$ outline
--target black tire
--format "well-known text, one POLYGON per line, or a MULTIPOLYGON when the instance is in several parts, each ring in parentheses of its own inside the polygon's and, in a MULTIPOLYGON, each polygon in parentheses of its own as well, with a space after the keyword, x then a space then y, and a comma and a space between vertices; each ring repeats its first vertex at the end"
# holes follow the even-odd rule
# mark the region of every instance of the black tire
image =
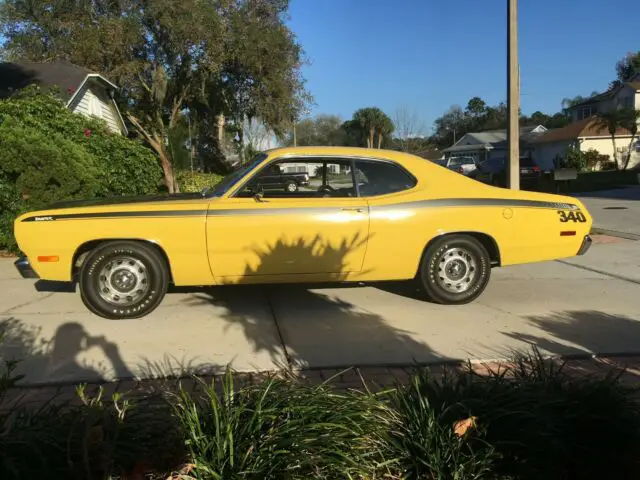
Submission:
POLYGON ((491 261, 487 251, 483 245, 473 237, 468 235, 448 235, 433 241, 426 250, 421 263, 418 276, 418 282, 426 295, 433 301, 440 304, 455 305, 470 303, 482 294, 489 282, 491 271, 491 261), (452 279, 457 271, 459 279, 450 283, 450 274, 452 279), (445 269, 449 273, 442 273, 445 269))
POLYGON ((294 182, 290 182, 292 181, 285 183, 285 191, 289 193, 293 193, 298 191, 298 185, 294 182))
POLYGON ((131 319, 146 316, 158 307, 166 293, 169 281, 169 268, 161 254, 154 248, 141 242, 125 241, 117 241, 102 244, 88 255, 79 272, 79 284, 82 301, 89 310, 95 314, 108 319, 131 319), (106 296, 117 299, 127 303, 119 303, 115 300, 107 301, 106 296), (109 276, 103 274, 107 271, 113 271, 109 276))

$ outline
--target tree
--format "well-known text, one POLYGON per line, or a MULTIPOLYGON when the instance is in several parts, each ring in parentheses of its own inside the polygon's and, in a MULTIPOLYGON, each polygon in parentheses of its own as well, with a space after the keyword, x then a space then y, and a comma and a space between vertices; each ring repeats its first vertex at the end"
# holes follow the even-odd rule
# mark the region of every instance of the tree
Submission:
MULTIPOLYGON (((296 124, 297 146, 339 146, 347 144, 347 133, 342 127, 343 123, 340 117, 335 115, 325 115, 321 114, 313 118, 304 119, 296 124)), ((293 145, 293 134, 289 133, 284 139, 283 144, 287 146, 293 145)))
POLYGON ((424 120, 420 117, 416 111, 411 109, 408 106, 404 105, 396 109, 393 121, 397 138, 399 142, 400 150, 407 152, 414 152, 420 150, 416 148, 416 143, 419 143, 420 138, 424 132, 425 126, 424 120))
POLYGON ((631 136, 627 150, 627 154, 624 162, 622 166, 623 170, 627 169, 629 165, 633 151, 633 147, 638 135, 638 124, 640 121, 640 110, 630 109, 628 108, 623 110, 620 123, 622 127, 628 130, 631 134, 631 136))
POLYGON ((625 119, 625 115, 621 108, 609 111, 598 113, 596 120, 598 125, 602 128, 606 129, 611 137, 613 148, 613 159, 617 169, 620 169, 620 165, 618 161, 616 138, 617 131, 622 125, 625 119))
POLYGON ((481 98, 477 97, 472 97, 469 101, 466 108, 466 112, 470 115, 475 117, 479 117, 485 113, 487 109, 487 105, 481 98))
POLYGON ((353 116, 353 122, 346 127, 352 131, 358 128, 366 141, 367 148, 373 148, 376 143, 376 134, 377 136, 377 148, 381 148, 385 136, 389 135, 393 132, 394 128, 393 122, 382 110, 377 107, 368 107, 357 110, 353 116))
POLYGON ((0 30, 6 37, 6 55, 40 61, 63 58, 104 74, 122 87, 121 103, 135 129, 157 153, 164 173, 164 180, 169 192, 177 191, 168 139, 184 111, 192 112, 198 129, 198 148, 201 153, 212 156, 219 150, 217 128, 219 120, 229 117, 242 145, 242 129, 245 119, 259 118, 275 131, 282 130, 299 109, 310 100, 304 89, 300 71, 303 53, 293 34, 286 25, 284 15, 288 7, 288 0, 220 0, 216 2, 159 0, 97 0, 90 2, 6 0, 0 7, 0 30))
POLYGON ((622 83, 630 81, 634 75, 640 72, 640 50, 635 53, 631 52, 627 54, 624 58, 617 62, 616 67, 617 80, 622 83))

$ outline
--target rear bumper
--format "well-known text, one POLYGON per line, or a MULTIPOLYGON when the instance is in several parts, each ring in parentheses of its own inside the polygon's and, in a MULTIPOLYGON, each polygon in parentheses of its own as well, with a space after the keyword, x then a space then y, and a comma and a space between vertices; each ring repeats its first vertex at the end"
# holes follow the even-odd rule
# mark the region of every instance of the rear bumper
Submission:
POLYGON ((585 235, 584 239, 578 252, 577 251, 577 255, 583 255, 588 251, 592 244, 592 240, 590 236, 589 235, 585 235))
POLYGON ((33 270, 29 261, 26 257, 21 257, 13 263, 16 268, 23 278, 30 278, 35 279, 39 278, 38 274, 33 270))

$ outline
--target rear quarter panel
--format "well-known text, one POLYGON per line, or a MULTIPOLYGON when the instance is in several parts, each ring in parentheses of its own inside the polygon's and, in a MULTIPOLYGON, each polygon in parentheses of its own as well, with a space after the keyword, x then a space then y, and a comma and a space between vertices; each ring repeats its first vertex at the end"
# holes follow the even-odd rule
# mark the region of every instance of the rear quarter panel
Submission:
POLYGON ((418 174, 420 182, 414 190, 368 199, 370 208, 370 238, 362 274, 363 280, 407 279, 415 276, 425 247, 434 239, 446 234, 459 233, 483 234, 492 238, 498 247, 501 266, 543 261, 575 256, 584 238, 591 229, 592 219, 582 203, 575 198, 492 187, 437 166, 431 164, 418 174), (573 204, 584 216, 584 221, 561 222, 561 211, 570 212, 561 204, 573 204), (562 236, 561 232, 572 232, 571 236, 562 236))

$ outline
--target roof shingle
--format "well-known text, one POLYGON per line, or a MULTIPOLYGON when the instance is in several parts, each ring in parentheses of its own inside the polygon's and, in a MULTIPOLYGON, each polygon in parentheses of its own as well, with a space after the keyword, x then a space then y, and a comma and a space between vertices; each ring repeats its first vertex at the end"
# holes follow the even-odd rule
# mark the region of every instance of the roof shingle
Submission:
POLYGON ((15 91, 33 84, 37 84, 48 89, 55 86, 59 87, 59 95, 63 100, 68 101, 89 74, 96 73, 87 69, 63 60, 47 63, 24 62, 6 63, 0 63, 0 98, 15 91))
MULTIPOLYGON (((596 117, 591 117, 568 125, 564 127, 550 130, 542 134, 532 141, 535 143, 547 143, 574 140, 583 137, 609 137, 610 134, 606 126, 602 125, 596 117)), ((631 134, 627 129, 619 127, 616 132, 616 135, 623 136, 631 134)))

